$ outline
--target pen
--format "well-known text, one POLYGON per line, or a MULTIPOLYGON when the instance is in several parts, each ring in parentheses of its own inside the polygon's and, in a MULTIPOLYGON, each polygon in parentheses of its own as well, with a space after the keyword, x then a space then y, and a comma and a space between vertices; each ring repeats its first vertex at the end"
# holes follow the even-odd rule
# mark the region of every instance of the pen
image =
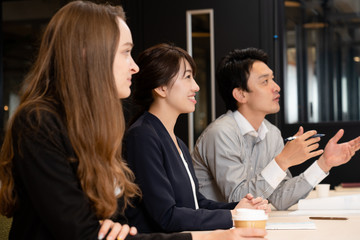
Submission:
POLYGON ((309 217, 309 219, 316 220, 346 220, 349 218, 343 217, 309 217))
MULTIPOLYGON (((298 137, 296 136, 292 136, 287 138, 286 137, 285 142, 286 142, 294 140, 298 137)), ((310 137, 311 138, 322 137, 326 135, 324 134, 316 134, 310 137)))

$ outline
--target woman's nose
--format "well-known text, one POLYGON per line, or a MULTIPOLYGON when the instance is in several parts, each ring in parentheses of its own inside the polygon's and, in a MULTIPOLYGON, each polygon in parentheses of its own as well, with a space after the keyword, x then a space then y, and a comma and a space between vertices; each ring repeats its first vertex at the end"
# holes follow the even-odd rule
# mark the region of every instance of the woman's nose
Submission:
POLYGON ((132 58, 131 70, 133 73, 131 74, 135 74, 139 72, 139 67, 138 66, 132 58))
POLYGON ((200 89, 199 85, 196 83, 195 79, 193 79, 194 84, 194 88, 193 86, 195 92, 198 92, 200 89))

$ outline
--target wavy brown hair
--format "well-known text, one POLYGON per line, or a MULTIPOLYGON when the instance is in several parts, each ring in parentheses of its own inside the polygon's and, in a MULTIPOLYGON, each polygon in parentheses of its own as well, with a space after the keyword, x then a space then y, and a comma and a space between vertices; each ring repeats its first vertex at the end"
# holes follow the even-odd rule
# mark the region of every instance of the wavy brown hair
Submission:
POLYGON ((140 194, 139 188, 133 183, 134 175, 124 162, 121 153, 121 147, 125 124, 121 102, 118 98, 113 71, 113 63, 120 36, 118 24, 119 18, 125 20, 123 9, 119 6, 101 5, 84 1, 76 1, 68 4, 61 9, 53 16, 44 33, 37 58, 25 81, 20 104, 9 124, 0 155, 0 213, 9 217, 12 216, 17 202, 17 194, 14 187, 14 180, 12 172, 12 160, 14 153, 11 130, 13 121, 24 108, 30 108, 36 111, 43 110, 54 112, 64 112, 63 121, 68 130, 69 138, 78 159, 67 159, 71 161, 79 161, 77 175, 83 190, 90 200, 99 219, 112 217, 118 210, 117 199, 123 196, 126 207, 132 197, 140 194), (120 195, 116 197, 114 193, 117 188, 121 190, 120 195))

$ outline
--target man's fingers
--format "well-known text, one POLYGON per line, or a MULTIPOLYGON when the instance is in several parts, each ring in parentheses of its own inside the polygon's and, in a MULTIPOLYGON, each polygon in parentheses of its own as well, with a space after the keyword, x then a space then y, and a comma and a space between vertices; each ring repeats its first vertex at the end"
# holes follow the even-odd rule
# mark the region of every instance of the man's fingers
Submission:
POLYGON ((299 138, 303 138, 301 139, 305 140, 316 134, 318 132, 315 130, 311 130, 306 132, 299 138))
POLYGON ((344 133, 344 131, 345 130, 341 129, 335 134, 335 136, 330 139, 329 142, 331 141, 332 142, 336 143, 340 140, 344 133))
POLYGON ((313 145, 313 144, 318 142, 322 139, 320 137, 317 137, 313 138, 308 138, 308 140, 306 142, 307 146, 313 145))
POLYGON ((310 156, 309 159, 320 155, 325 151, 321 149, 322 150, 318 150, 314 152, 312 152, 308 155, 310 156))
POLYGON ((298 132, 293 136, 301 136, 302 135, 304 131, 302 126, 300 126, 298 132))
POLYGON ((318 143, 314 143, 316 144, 313 144, 309 146, 308 147, 309 152, 311 152, 319 148, 319 144, 318 143))
POLYGON ((360 148, 360 136, 350 141, 349 142, 350 145, 355 152, 359 150, 360 148))

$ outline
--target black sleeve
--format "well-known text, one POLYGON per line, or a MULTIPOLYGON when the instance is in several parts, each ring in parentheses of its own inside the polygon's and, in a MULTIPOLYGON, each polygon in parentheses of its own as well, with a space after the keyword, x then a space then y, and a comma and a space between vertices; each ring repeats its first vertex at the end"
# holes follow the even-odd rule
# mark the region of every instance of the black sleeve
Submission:
POLYGON ((98 219, 95 215, 90 202, 82 189, 73 164, 68 160, 75 157, 69 140, 66 133, 66 129, 60 120, 53 114, 48 112, 44 112, 39 119, 37 114, 18 116, 14 123, 12 130, 14 141, 14 152, 13 169, 15 180, 15 185, 19 198, 19 203, 21 211, 32 211, 27 216, 33 216, 32 219, 40 219, 36 226, 45 226, 41 229, 47 229, 55 239, 97 239, 98 233, 100 227, 98 219))
MULTIPOLYGON (((151 233, 141 234, 141 233, 134 236, 128 235, 125 240, 191 240, 192 238, 191 234, 189 233, 151 233)), ((119 214, 117 220, 119 223, 124 224, 128 224, 127 218, 122 214, 119 214)), ((119 206, 122 207, 123 205, 123 199, 119 199, 119 206)))

